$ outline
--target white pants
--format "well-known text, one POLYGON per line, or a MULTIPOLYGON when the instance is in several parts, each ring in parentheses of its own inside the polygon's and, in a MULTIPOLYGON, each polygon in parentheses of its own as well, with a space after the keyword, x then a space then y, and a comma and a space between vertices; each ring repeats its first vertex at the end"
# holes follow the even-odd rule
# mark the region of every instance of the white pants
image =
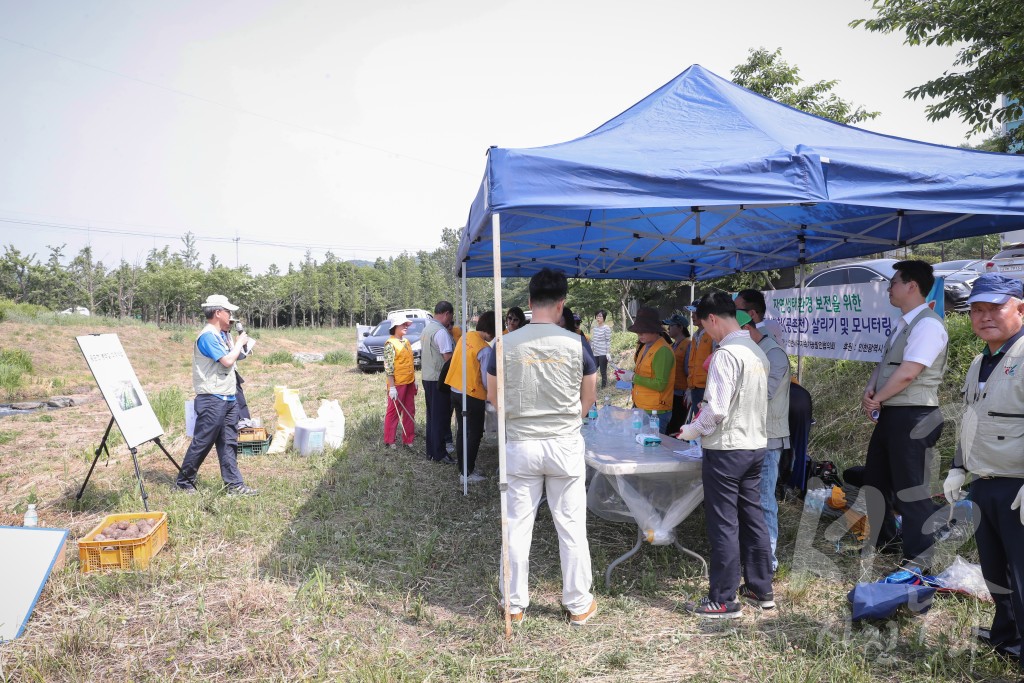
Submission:
POLYGON ((585 445, 581 435, 543 440, 508 441, 506 446, 508 485, 507 496, 511 582, 510 606, 513 612, 524 610, 529 606, 528 580, 530 551, 534 521, 542 494, 546 490, 548 503, 558 535, 563 584, 562 603, 573 614, 583 614, 591 605, 592 567, 586 532, 585 445))

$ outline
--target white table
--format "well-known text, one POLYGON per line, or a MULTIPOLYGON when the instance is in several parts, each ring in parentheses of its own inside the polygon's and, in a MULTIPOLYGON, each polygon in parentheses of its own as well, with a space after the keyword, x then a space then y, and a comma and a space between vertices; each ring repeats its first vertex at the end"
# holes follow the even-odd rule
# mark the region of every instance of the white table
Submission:
POLYGON ((704 499, 698 446, 663 435, 661 444, 656 446, 641 446, 630 436, 610 435, 583 428, 586 445, 586 463, 593 471, 588 487, 587 505, 589 510, 603 519, 637 523, 639 536, 634 547, 609 565, 605 575, 606 587, 610 588, 612 571, 617 566, 637 553, 645 540, 654 545, 673 545, 683 553, 700 561, 707 577, 707 563, 701 556, 681 545, 676 537, 675 529, 704 499), (675 451, 686 451, 691 457, 680 455, 675 451))

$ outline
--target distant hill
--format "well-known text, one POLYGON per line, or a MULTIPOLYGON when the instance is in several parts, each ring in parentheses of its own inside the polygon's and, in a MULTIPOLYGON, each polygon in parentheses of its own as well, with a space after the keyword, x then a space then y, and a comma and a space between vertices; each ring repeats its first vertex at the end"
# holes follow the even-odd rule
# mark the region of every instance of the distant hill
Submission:
POLYGON ((348 260, 345 262, 358 267, 371 267, 375 264, 373 261, 363 260, 348 260))

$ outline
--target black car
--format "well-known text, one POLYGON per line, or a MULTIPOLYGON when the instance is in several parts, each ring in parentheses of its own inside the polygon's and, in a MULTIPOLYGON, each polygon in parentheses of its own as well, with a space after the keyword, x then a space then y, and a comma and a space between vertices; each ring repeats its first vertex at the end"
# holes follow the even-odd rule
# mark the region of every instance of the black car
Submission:
MULTIPOLYGON (((898 263, 897 259, 873 259, 833 266, 812 274, 806 281, 806 287, 889 281, 895 273, 893 264, 898 263)), ((947 312, 965 312, 970 309, 967 303, 974 280, 979 276, 979 272, 967 268, 957 271, 935 270, 935 276, 944 278, 944 307, 947 312)))
MULTIPOLYGON (((390 322, 386 320, 377 325, 374 329, 366 333, 357 341, 357 365, 363 372, 379 371, 384 369, 383 352, 384 345, 390 336, 390 322)), ((413 318, 407 330, 405 337, 412 345, 415 366, 418 370, 420 366, 420 337, 427 321, 423 318, 413 318)))

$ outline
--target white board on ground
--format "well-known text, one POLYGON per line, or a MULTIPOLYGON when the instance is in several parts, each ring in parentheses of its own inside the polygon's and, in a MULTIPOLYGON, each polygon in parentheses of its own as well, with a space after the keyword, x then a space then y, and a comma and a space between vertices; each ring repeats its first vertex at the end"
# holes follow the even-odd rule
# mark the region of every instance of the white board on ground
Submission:
POLYGON ((163 430, 143 390, 119 339, 116 334, 82 335, 76 338, 105 400, 117 425, 120 429, 129 448, 133 448, 162 435, 163 430))
POLYGON ((0 601, 0 643, 20 637, 69 533, 64 529, 8 527, 0 527, 0 543, 5 559, 0 565, 0 584, 3 588, 3 597, 0 601))

